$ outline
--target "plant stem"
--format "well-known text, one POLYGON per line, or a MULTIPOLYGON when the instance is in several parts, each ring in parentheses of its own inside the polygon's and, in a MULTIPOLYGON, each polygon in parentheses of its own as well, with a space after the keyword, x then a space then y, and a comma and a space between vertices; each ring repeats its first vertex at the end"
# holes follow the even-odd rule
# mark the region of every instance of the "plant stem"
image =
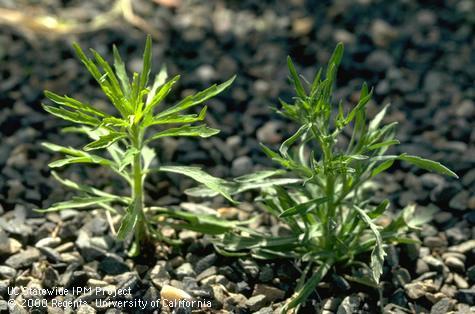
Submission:
POLYGON ((144 173, 143 175, 142 157, 141 153, 142 149, 142 141, 143 141, 140 130, 137 127, 133 129, 133 146, 137 149, 138 153, 134 155, 133 166, 132 164, 133 178, 133 191, 132 196, 134 204, 134 209, 137 215, 137 224, 135 230, 135 240, 137 244, 143 241, 147 241, 149 236, 147 224, 144 213, 143 179, 144 173))

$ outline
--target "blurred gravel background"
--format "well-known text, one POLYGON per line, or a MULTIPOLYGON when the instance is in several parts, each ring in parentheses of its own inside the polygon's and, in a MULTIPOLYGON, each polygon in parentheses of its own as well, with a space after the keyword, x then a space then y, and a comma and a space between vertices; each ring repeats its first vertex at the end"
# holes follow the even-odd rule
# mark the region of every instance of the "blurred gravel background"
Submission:
MULTIPOLYGON (((264 0, 224 1, 155 1, 133 0, 133 12, 144 22, 136 27, 118 17, 99 30, 82 34, 55 35, 53 31, 34 33, 28 23, 7 24, 5 16, 0 17, 0 206, 0 212, 14 212, 17 219, 40 219, 31 210, 64 198, 66 192, 50 178, 47 163, 53 157, 38 145, 45 140, 68 145, 85 144, 82 138, 56 133, 63 123, 40 110, 44 89, 66 94, 102 107, 108 104, 73 53, 71 43, 77 40, 83 48, 92 47, 110 59, 112 44, 117 44, 130 70, 138 70, 146 32, 152 30, 154 35, 154 73, 165 64, 171 75, 181 73, 182 80, 167 103, 237 74, 237 79, 232 87, 209 103, 208 123, 222 131, 218 136, 202 141, 168 138, 156 146, 162 161, 203 165, 208 171, 225 178, 241 175, 271 165, 261 152, 258 143, 276 145, 296 128, 270 111, 280 98, 289 100, 293 93, 287 81, 286 55, 291 55, 304 76, 311 79, 318 66, 325 65, 337 41, 345 43, 345 54, 338 75, 336 100, 343 99, 346 106, 354 105, 363 80, 375 88, 375 97, 369 108, 370 116, 387 103, 392 103, 386 121, 399 121, 398 136, 402 144, 396 150, 441 161, 462 178, 455 180, 423 172, 412 172, 401 163, 382 179, 381 192, 392 200, 395 210, 414 201, 421 206, 435 206, 441 209, 424 237, 443 239, 442 248, 475 238, 475 35, 475 2, 471 0, 420 1, 404 0, 311 1, 299 0, 277 1, 264 0)), ((92 1, 65 0, 25 1, 0 0, 1 10, 19 10, 25 14, 57 15, 62 18, 86 23, 99 14, 111 9, 115 2, 106 0, 92 1)), ((177 204, 184 200, 181 191, 193 183, 181 178, 152 177, 148 186, 150 201, 156 204, 177 204)), ((72 168, 67 170, 73 177, 92 178, 96 185, 126 192, 121 184, 99 169, 72 168)), ((467 295, 448 297, 473 306, 475 296, 473 266, 470 278, 464 267, 462 284, 456 288, 468 290, 467 295)), ((466 252, 466 266, 473 265, 474 247, 466 252)), ((433 302, 423 303, 429 310, 433 302)))

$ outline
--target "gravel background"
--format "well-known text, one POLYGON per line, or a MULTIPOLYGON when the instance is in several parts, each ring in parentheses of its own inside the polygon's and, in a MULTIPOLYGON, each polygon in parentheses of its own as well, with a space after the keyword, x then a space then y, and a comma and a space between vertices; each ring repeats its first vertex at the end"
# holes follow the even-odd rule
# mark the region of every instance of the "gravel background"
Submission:
MULTIPOLYGON (((475 69, 474 2, 470 0, 452 1, 367 0, 349 1, 241 1, 182 1, 178 7, 159 6, 155 1, 134 1, 134 11, 158 31, 154 43, 154 73, 165 63, 171 75, 181 73, 183 78, 170 101, 224 80, 236 73, 238 77, 231 89, 209 102, 208 124, 223 130, 219 135, 205 141, 167 139, 155 147, 162 161, 201 165, 217 176, 228 178, 272 165, 261 152, 258 142, 276 145, 296 127, 274 115, 270 109, 280 97, 287 100, 293 94, 287 81, 286 56, 291 55, 305 77, 311 77, 319 65, 325 65, 337 41, 345 42, 345 54, 338 75, 337 99, 343 99, 348 106, 354 103, 363 80, 375 88, 375 97, 369 108, 370 116, 388 102, 391 106, 386 121, 399 121, 398 137, 402 143, 397 150, 441 161, 460 176, 460 181, 396 165, 390 173, 382 177, 381 195, 389 196, 395 210, 411 203, 441 209, 417 236, 423 241, 421 246, 393 248, 385 270, 383 290, 388 312, 405 313, 402 307, 413 313, 469 313, 475 302, 475 127, 475 69)), ((183 231, 180 237, 191 243, 180 251, 163 249, 163 257, 133 261, 125 258, 123 245, 111 239, 106 221, 90 214, 71 211, 46 216, 34 214, 31 209, 47 206, 70 195, 51 179, 46 165, 52 156, 38 145, 45 140, 74 146, 84 144, 83 139, 57 133, 62 122, 41 111, 44 89, 91 101, 99 107, 108 106, 104 98, 73 54, 71 43, 77 40, 83 48, 91 47, 110 57, 112 43, 117 44, 131 70, 138 70, 145 36, 143 32, 120 20, 101 31, 81 35, 51 36, 25 34, 18 26, 0 25, 0 310, 9 298, 7 287, 24 285, 61 286, 107 285, 133 287, 134 295, 154 299, 165 282, 183 288, 193 295, 213 300, 212 313, 271 313, 285 297, 290 296, 295 274, 287 270, 293 265, 283 262, 259 263, 249 260, 228 260, 214 254, 208 240, 183 231)), ((376 313, 377 294, 334 275, 303 311, 312 314, 319 307, 325 307, 325 313, 376 313)), ((182 178, 152 176, 147 187, 150 203, 164 205, 187 201, 180 191, 194 183, 182 178)), ((44 12, 81 20, 108 9, 113 2, 104 0, 92 2, 48 0, 40 3, 44 12)), ((86 182, 91 178, 96 186, 127 193, 126 187, 103 170, 71 167, 65 175, 86 182)), ((40 1, 2 1, 0 7, 23 10, 25 5, 39 7, 40 1)), ((224 203, 220 198, 207 205, 216 209, 224 203)), ((253 206, 244 203, 242 210, 245 216, 253 206)), ((83 313, 94 313, 94 308, 84 307, 83 313)), ((23 314, 24 309, 17 305, 13 310, 23 314)))

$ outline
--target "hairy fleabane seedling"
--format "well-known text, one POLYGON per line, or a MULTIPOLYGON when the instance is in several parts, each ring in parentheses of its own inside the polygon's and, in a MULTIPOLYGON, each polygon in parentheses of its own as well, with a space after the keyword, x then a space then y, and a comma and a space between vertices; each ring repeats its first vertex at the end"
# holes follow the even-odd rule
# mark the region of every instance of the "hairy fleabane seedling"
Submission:
POLYGON ((131 80, 116 47, 113 48, 114 62, 113 67, 95 51, 91 50, 94 59, 89 59, 78 45, 73 44, 77 55, 115 108, 117 114, 111 115, 79 100, 46 91, 44 95, 57 105, 43 105, 44 110, 57 117, 81 125, 77 127, 68 127, 67 131, 79 132, 88 135, 93 141, 82 148, 67 147, 49 143, 42 144, 52 151, 64 154, 65 158, 50 163, 48 167, 57 168, 72 164, 92 164, 107 167, 128 183, 132 191, 130 196, 113 195, 93 187, 80 184, 60 177, 53 172, 54 177, 68 187, 79 191, 82 195, 71 200, 53 204, 50 208, 38 211, 49 212, 70 208, 101 207, 108 211, 122 215, 121 223, 117 233, 118 239, 123 239, 135 229, 135 254, 141 241, 147 241, 153 238, 163 239, 159 230, 152 223, 148 210, 144 203, 144 182, 148 174, 153 171, 161 171, 182 174, 190 177, 231 200, 229 194, 220 187, 221 180, 211 176, 197 167, 185 166, 168 166, 160 165, 156 168, 151 168, 152 162, 156 157, 155 152, 147 146, 150 142, 166 137, 188 136, 205 138, 217 134, 219 130, 208 127, 202 122, 205 118, 207 106, 203 107, 198 114, 183 114, 187 109, 200 105, 220 93, 232 84, 234 77, 222 84, 212 86, 193 95, 188 96, 174 105, 156 112, 157 107, 161 104, 179 78, 178 75, 168 81, 166 71, 162 70, 154 79, 153 84, 149 85, 152 56, 151 39, 149 35, 146 42, 143 58, 142 73, 133 73, 131 80), (115 210, 113 204, 121 204, 125 210, 115 210), (161 127, 161 131, 152 130, 152 127, 161 127), (102 151, 96 155, 91 152, 102 151))
MULTIPOLYGON (((363 192, 374 177, 389 168, 398 160, 408 162, 423 169, 457 177, 453 172, 440 163, 407 154, 395 155, 385 155, 388 148, 399 143, 393 136, 396 123, 380 126, 387 109, 383 108, 369 123, 366 118, 365 108, 372 95, 365 83, 362 87, 359 102, 346 114, 341 101, 335 109, 332 99, 332 91, 336 75, 343 53, 343 44, 338 44, 329 62, 325 75, 321 68, 311 83, 302 82, 290 58, 287 63, 296 93, 293 104, 282 101, 279 113, 299 125, 298 131, 282 143, 278 153, 263 145, 264 152, 286 170, 266 171, 248 175, 235 179, 234 184, 227 184, 226 189, 230 195, 250 189, 261 189, 259 199, 272 216, 277 217, 289 230, 289 236, 277 236, 251 230, 239 233, 228 233, 217 246, 222 253, 233 255, 250 252, 256 258, 291 258, 306 263, 297 284, 296 291, 283 308, 284 313, 302 304, 334 265, 363 265, 365 253, 370 253, 370 266, 366 269, 370 276, 356 278, 350 276, 346 278, 377 288, 382 272, 386 245, 392 243, 406 243, 412 241, 404 236, 405 232, 427 221, 427 215, 414 215, 415 206, 409 206, 387 226, 378 225, 376 219, 382 215, 389 206, 388 199, 376 205, 369 194, 363 192), (344 131, 352 135, 343 141, 344 131), (274 178, 277 174, 284 177, 274 178)), ((193 195, 211 195, 216 194, 205 188, 195 188, 188 192, 193 195)))

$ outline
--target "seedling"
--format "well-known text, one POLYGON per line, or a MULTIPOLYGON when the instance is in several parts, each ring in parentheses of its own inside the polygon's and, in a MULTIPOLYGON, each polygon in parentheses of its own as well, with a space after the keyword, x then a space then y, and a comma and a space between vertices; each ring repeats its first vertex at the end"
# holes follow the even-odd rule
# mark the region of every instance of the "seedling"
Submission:
POLYGON ((155 239, 164 239, 159 230, 149 216, 151 209, 144 204, 144 183, 148 174, 154 171, 177 173, 190 177, 232 201, 231 196, 220 186, 221 180, 211 176, 197 167, 160 165, 156 168, 151 168, 153 162, 156 158, 155 152, 147 145, 151 142, 166 137, 177 137, 186 136, 207 138, 220 132, 203 124, 207 109, 205 105, 198 114, 182 114, 186 110, 199 105, 220 93, 232 84, 234 77, 219 85, 214 85, 202 91, 187 97, 170 107, 163 107, 163 102, 180 76, 176 76, 169 80, 164 69, 155 78, 152 85, 149 85, 152 56, 152 45, 150 35, 146 40, 141 73, 133 73, 131 80, 116 47, 113 48, 114 62, 113 67, 95 51, 91 50, 94 59, 88 58, 79 45, 73 44, 76 54, 99 85, 116 110, 114 115, 102 111, 89 104, 76 99, 46 91, 44 95, 57 105, 43 105, 44 110, 57 117, 81 126, 68 128, 64 131, 84 133, 93 140, 82 148, 67 147, 49 143, 42 144, 50 150, 64 154, 65 158, 51 162, 48 166, 52 169, 72 164, 89 164, 107 167, 125 181, 131 188, 131 196, 114 195, 92 187, 61 178, 53 171, 53 176, 66 186, 79 191, 82 195, 71 200, 53 204, 50 208, 39 211, 46 212, 57 211, 68 208, 100 207, 108 211, 122 216, 117 235, 120 240, 135 230, 135 238, 132 255, 138 252, 140 242, 155 239), (115 204, 121 205, 122 210, 114 208, 115 204), (158 132, 155 127, 162 127, 158 132))
MULTIPOLYGON (((387 226, 379 225, 377 219, 381 217, 389 206, 388 199, 376 205, 368 188, 374 177, 392 166, 396 160, 407 162, 426 170, 457 177, 455 173, 438 162, 406 154, 396 155, 385 155, 388 148, 399 143, 394 137, 396 123, 380 126, 386 112, 386 106, 370 121, 366 119, 365 108, 372 96, 366 84, 362 85, 359 102, 347 114, 341 101, 335 109, 332 99, 332 91, 336 75, 343 53, 343 44, 338 44, 329 62, 325 75, 320 68, 311 84, 301 80, 290 58, 288 64, 290 75, 296 93, 292 104, 282 101, 278 113, 299 125, 298 131, 281 144, 278 153, 263 145, 264 153, 286 170, 265 171, 238 178, 226 187, 229 194, 235 194, 250 189, 260 189, 261 193, 258 200, 263 203, 270 214, 278 218, 289 230, 289 236, 277 236, 250 230, 240 233, 227 233, 217 247, 223 254, 236 255, 249 252, 255 257, 264 259, 283 258, 295 259, 306 265, 297 284, 296 291, 286 304, 283 313, 298 307, 306 300, 334 265, 360 266, 370 251, 370 265, 367 269, 368 276, 358 278, 347 276, 347 278, 377 288, 382 272, 385 255, 385 246, 391 243, 402 243, 413 242, 403 234, 427 221, 427 215, 414 215, 415 207, 409 206, 387 226)), ((195 188, 188 192, 193 195, 214 195, 209 189, 195 188)))

